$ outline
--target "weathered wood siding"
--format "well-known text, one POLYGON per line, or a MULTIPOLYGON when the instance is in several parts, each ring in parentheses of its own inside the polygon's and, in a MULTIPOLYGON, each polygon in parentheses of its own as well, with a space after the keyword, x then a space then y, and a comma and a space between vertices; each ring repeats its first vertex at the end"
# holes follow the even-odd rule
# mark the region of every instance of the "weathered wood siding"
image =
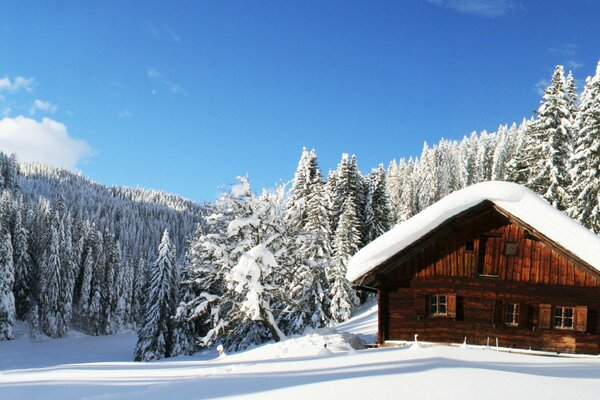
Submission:
POLYGON ((497 337, 500 346, 583 353, 600 353, 600 273, 564 249, 536 232, 528 232, 525 225, 490 206, 464 213, 430 234, 389 261, 384 270, 378 272, 381 314, 379 340, 411 340, 417 333, 423 341, 448 342, 462 342, 466 336, 468 343, 485 344, 489 338, 494 346, 497 337), (539 320, 539 311, 542 304, 571 307, 588 307, 579 309, 580 318, 587 316, 585 331, 558 329, 551 326, 546 330, 539 320), (456 317, 429 316, 423 308, 424 298, 435 293, 456 295, 456 317), (507 303, 519 304, 521 312, 519 327, 504 325, 503 312, 497 311, 507 303), (514 248, 507 251, 507 243, 514 248))

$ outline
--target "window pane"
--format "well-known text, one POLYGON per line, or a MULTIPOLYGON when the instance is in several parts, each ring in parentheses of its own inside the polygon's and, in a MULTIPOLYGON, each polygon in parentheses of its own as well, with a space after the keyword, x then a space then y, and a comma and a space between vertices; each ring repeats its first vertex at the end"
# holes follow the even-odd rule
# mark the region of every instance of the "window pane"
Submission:
POLYGON ((442 314, 446 314, 446 304, 444 303, 445 304, 440 304, 439 307, 439 313, 442 314))
POLYGON ((564 308, 564 316, 570 318, 574 317, 573 316, 573 308, 564 308))
POLYGON ((506 305, 506 314, 505 323, 514 325, 518 324, 518 304, 510 303, 506 305))
POLYGON ((437 296, 433 295, 434 296, 430 296, 430 314, 433 315, 437 313, 437 296))
POLYGON ((564 318, 563 323, 564 327, 571 328, 573 327, 573 308, 564 308, 564 318))

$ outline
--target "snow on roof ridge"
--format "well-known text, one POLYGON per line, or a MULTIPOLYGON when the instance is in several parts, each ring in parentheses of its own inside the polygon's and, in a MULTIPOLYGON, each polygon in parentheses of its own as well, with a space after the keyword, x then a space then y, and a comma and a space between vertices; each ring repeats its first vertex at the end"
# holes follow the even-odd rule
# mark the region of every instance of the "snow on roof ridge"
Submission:
POLYGON ((366 274, 450 218, 484 201, 488 200, 521 220, 552 240, 559 244, 596 269, 600 271, 600 237, 548 204, 544 199, 526 187, 513 183, 498 181, 490 181, 476 184, 454 192, 407 220, 393 228, 366 246, 354 255, 349 262, 346 277, 350 281, 354 281, 366 274))

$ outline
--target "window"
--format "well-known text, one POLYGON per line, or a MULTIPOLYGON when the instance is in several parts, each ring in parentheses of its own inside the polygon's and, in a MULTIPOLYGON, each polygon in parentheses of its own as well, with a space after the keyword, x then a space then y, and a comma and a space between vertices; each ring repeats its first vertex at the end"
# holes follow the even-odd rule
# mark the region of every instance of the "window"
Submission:
POLYGON ((474 241, 471 240, 467 240, 465 246, 465 251, 469 251, 471 252, 475 251, 474 241))
POLYGON ((517 243, 506 243, 505 248, 505 255, 508 256, 513 256, 517 255, 517 243))
POLYGON ((506 304, 505 315, 505 324, 511 326, 518 326, 519 320, 519 304, 512 303, 508 303, 506 304))
POLYGON ((445 294, 438 294, 429 296, 430 308, 430 316, 443 315, 447 315, 447 298, 445 294))
POLYGON ((554 327, 558 329, 574 329, 574 307, 566 307, 558 306, 554 308, 554 327))

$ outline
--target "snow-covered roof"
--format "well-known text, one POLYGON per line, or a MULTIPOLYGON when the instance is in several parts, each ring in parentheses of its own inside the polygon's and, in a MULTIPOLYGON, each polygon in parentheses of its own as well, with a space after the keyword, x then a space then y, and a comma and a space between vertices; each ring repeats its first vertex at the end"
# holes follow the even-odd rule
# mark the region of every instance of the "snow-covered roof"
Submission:
POLYGON ((535 193, 524 186, 512 183, 497 181, 479 183, 452 193, 406 221, 393 228, 366 246, 354 255, 349 262, 346 276, 349 281, 357 280, 443 223, 450 218, 484 201, 488 200, 525 223, 551 240, 557 243, 596 269, 600 271, 600 237, 556 209, 535 193))

